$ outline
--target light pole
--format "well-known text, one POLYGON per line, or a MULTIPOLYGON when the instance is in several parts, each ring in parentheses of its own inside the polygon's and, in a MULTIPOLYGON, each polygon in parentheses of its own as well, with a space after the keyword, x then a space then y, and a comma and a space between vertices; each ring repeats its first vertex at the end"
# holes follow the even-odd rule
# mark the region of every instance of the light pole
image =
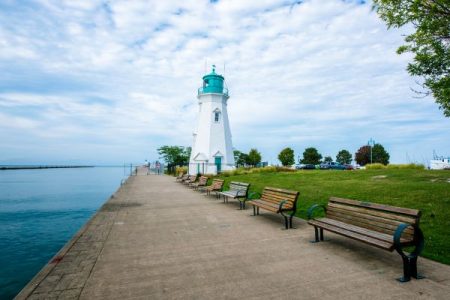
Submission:
POLYGON ((371 137, 369 141, 368 140, 368 144, 370 147, 370 162, 372 165, 372 149, 375 144, 375 142, 371 137))

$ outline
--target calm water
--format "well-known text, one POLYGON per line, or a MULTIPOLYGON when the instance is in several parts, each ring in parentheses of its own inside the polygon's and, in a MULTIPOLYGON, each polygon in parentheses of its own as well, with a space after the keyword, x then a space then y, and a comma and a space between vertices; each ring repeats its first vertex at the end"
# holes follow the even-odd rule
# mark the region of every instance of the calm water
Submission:
POLYGON ((83 225, 120 185, 121 179, 126 178, 124 168, 118 167, 98 167, 94 168, 64 169, 20 170, 0 171, 0 299, 9 299, 14 297, 22 288, 83 225))

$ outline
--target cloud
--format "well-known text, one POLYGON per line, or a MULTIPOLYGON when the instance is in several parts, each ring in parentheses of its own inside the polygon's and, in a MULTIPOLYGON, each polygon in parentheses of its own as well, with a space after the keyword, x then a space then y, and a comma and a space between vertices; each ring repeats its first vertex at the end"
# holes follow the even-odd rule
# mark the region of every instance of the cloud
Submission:
POLYGON ((264 159, 274 162, 279 151, 286 146, 293 147, 299 155, 307 146, 316 146, 322 154, 334 156, 342 147, 354 152, 371 137, 388 148, 393 161, 403 162, 407 151, 410 157, 430 157, 433 149, 444 154, 450 147, 449 132, 450 124, 430 98, 415 99, 410 87, 417 88, 416 78, 410 78, 405 69, 412 56, 395 54, 409 28, 390 31, 371 9, 371 4, 360 1, 322 0, 294 1, 277 0, 257 1, 98 1, 70 1, 40 0, 29 3, 7 2, 0 4, 0 65, 3 71, 0 75, 0 137, 4 142, 0 150, 3 161, 15 161, 17 157, 33 160, 33 148, 41 160, 71 160, 118 163, 157 158, 156 148, 162 144, 189 145, 196 125, 197 104, 196 93, 207 65, 215 63, 224 74, 230 91, 229 110, 234 146, 245 151, 254 146, 262 151, 264 159))

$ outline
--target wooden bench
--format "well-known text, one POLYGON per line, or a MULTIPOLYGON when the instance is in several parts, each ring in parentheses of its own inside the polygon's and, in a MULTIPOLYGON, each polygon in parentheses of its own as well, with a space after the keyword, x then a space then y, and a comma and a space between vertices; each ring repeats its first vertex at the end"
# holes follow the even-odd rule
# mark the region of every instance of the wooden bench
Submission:
POLYGON ((190 183, 189 186, 195 190, 196 190, 200 187, 206 186, 208 179, 208 177, 204 176, 200 176, 199 180, 197 181, 199 182, 190 183))
POLYGON ((224 203, 228 203, 228 198, 232 198, 238 200, 240 205, 240 209, 245 209, 245 201, 247 200, 248 190, 250 186, 250 184, 249 183, 237 182, 230 182, 229 186, 229 190, 221 192, 218 193, 219 197, 223 195, 223 199, 224 203))
POLYGON ((181 181, 185 175, 183 172, 180 172, 176 178, 176 181, 181 181))
MULTIPOLYGON (((259 199, 253 199, 248 202, 253 205, 253 212, 255 216, 259 214, 259 210, 260 208, 276 213, 280 213, 284 217, 285 221, 285 229, 292 228, 292 219, 295 214, 298 200, 299 192, 290 190, 281 189, 270 187, 265 187, 263 191, 262 195, 259 195, 259 199), (285 214, 287 211, 288 215, 285 214)), ((254 193, 249 197, 253 197, 253 195, 259 193, 254 193)))
POLYGON ((190 184, 195 182, 197 179, 198 175, 189 175, 187 179, 183 181, 183 184, 187 185, 191 185, 190 184))
POLYGON ((212 192, 215 192, 217 198, 219 195, 218 193, 222 191, 224 183, 224 180, 220 179, 213 179, 212 183, 210 186, 206 186, 199 189, 201 192, 205 191, 207 196, 210 196, 212 192))
POLYGON ((186 174, 182 175, 182 176, 179 180, 177 179, 178 182, 183 183, 185 182, 183 181, 185 181, 189 178, 189 174, 186 174))
POLYGON ((327 206, 319 205, 314 205, 308 209, 308 223, 313 226, 315 230, 315 242, 323 241, 323 230, 327 230, 334 233, 359 241, 384 250, 391 251, 396 250, 402 258, 403 262, 403 277, 397 279, 402 282, 410 281, 411 276, 417 279, 424 278, 417 273, 417 259, 424 246, 424 239, 423 234, 419 227, 421 213, 419 210, 390 206, 381 204, 331 197, 327 206), (319 218, 313 218, 313 214, 316 209, 322 209, 326 213, 325 217, 319 218), (403 247, 414 246, 414 250, 408 254, 403 253, 403 247))

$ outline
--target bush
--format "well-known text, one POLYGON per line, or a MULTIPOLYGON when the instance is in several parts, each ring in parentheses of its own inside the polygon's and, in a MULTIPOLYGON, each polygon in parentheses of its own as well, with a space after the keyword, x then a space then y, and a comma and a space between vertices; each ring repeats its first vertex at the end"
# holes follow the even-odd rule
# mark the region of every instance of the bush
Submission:
POLYGON ((181 173, 186 174, 188 170, 187 166, 177 166, 175 172, 175 176, 176 176, 181 173))
POLYGON ((287 167, 273 166, 265 166, 267 167, 255 168, 238 168, 234 170, 229 171, 225 171, 219 174, 222 176, 226 177, 240 175, 252 174, 263 173, 285 172, 295 172, 296 170, 287 167))
POLYGON ((391 164, 387 165, 387 168, 390 169, 411 169, 424 170, 425 168, 426 167, 422 164, 417 164, 411 163, 409 164, 391 164))
POLYGON ((366 165, 366 169, 414 169, 421 170, 425 169, 425 166, 422 164, 416 164, 412 163, 408 164, 394 164, 384 165, 380 163, 375 163, 373 164, 368 164, 366 165))
POLYGON ((380 163, 375 163, 371 164, 367 164, 365 165, 366 169, 385 169, 386 167, 386 166, 380 163))

